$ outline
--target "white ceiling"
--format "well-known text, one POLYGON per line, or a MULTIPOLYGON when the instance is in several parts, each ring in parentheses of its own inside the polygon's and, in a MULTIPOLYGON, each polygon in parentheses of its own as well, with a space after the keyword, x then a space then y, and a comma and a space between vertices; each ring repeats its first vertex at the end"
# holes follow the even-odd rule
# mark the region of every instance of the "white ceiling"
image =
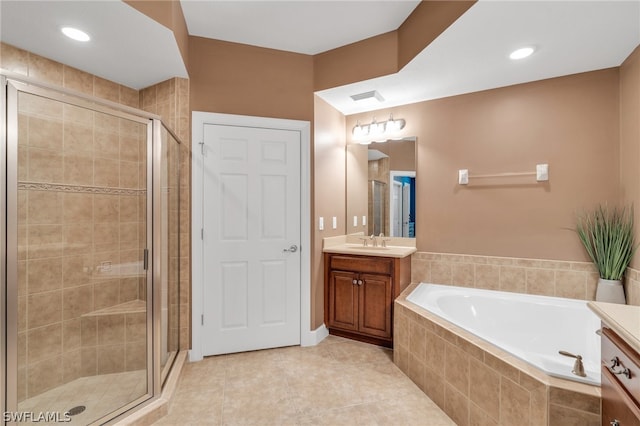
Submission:
MULTIPOLYGON (((640 0, 495 1, 480 0, 402 70, 396 74, 319 92, 320 96, 345 114, 349 114, 575 73, 618 66, 640 42, 640 0), (348 96, 377 89, 386 100, 382 103, 362 106, 348 96), (535 44, 538 52, 521 62, 507 60, 508 52, 524 44, 535 44)), ((122 2, 114 0, 51 1, 24 1, 0 0, 0 39, 5 42, 136 89, 146 87, 174 76, 187 77, 186 70, 171 31, 122 2), (87 31, 94 39, 86 46, 66 39, 58 32, 62 25, 74 25, 87 31)), ((225 1, 181 0, 190 34, 278 49, 313 54, 396 29, 419 1, 306 0, 288 1, 225 1)), ((372 57, 372 61, 385 59, 372 57)))
POLYGON ((420 0, 369 1, 365 0, 335 1, 300 0, 292 1, 220 1, 181 0, 184 15, 191 35, 313 55, 397 29, 418 4, 420 0))

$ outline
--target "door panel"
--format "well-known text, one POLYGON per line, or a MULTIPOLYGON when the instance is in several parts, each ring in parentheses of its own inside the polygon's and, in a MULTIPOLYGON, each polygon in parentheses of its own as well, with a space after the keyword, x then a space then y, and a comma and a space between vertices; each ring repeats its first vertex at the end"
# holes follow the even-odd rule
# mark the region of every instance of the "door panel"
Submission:
POLYGON ((300 193, 300 132, 274 129, 252 128, 204 124, 203 185, 203 268, 204 286, 203 355, 209 355, 299 344, 300 340, 300 193))
POLYGON ((348 330, 358 330, 358 293, 359 285, 353 284, 353 280, 358 278, 356 274, 348 272, 333 271, 330 276, 329 299, 329 327, 336 327, 348 330))
POLYGON ((360 278, 364 281, 360 288, 360 306, 359 319, 360 331, 373 335, 381 337, 391 337, 391 278, 387 276, 365 274, 361 274, 360 278))

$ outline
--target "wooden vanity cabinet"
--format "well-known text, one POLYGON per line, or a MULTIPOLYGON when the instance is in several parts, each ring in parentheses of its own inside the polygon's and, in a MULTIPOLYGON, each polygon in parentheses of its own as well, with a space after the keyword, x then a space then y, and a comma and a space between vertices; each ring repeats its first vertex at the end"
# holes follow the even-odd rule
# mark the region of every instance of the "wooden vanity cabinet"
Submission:
POLYGON ((332 334, 389 347, 393 345, 393 301, 410 283, 410 257, 400 258, 325 253, 325 323, 332 334))
POLYGON ((603 325, 601 342, 602 352, 602 383, 601 387, 602 395, 602 426, 640 426, 640 355, 612 330, 603 325))

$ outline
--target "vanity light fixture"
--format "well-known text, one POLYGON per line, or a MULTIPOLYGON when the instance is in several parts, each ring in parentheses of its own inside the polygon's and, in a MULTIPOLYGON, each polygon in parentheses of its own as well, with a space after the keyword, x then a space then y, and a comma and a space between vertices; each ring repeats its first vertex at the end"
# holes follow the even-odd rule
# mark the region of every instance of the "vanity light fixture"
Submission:
POLYGON ((515 60, 523 59, 529 56, 534 53, 535 49, 534 47, 529 46, 527 47, 520 48, 514 51, 509 55, 510 59, 515 60))
POLYGON ((74 40, 82 42, 87 42, 90 40, 90 36, 85 32, 76 28, 70 27, 63 27, 62 29, 61 27, 61 32, 66 36, 74 40))
POLYGON ((369 144, 372 142, 384 142, 390 139, 397 140, 402 139, 398 136, 398 132, 404 128, 406 124, 405 119, 394 119, 391 113, 389 120, 382 122, 378 122, 374 117, 371 123, 362 125, 361 126, 359 120, 352 130, 353 138, 361 144, 369 144))

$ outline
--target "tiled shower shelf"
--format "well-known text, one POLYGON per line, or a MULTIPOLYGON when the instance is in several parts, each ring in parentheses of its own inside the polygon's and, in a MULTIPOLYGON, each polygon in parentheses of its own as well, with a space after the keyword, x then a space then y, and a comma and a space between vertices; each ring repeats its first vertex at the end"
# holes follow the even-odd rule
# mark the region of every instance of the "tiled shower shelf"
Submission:
POLYGON ((138 299, 109 307, 95 311, 89 312, 82 315, 82 317, 91 317, 122 314, 141 313, 146 313, 146 302, 138 299))

